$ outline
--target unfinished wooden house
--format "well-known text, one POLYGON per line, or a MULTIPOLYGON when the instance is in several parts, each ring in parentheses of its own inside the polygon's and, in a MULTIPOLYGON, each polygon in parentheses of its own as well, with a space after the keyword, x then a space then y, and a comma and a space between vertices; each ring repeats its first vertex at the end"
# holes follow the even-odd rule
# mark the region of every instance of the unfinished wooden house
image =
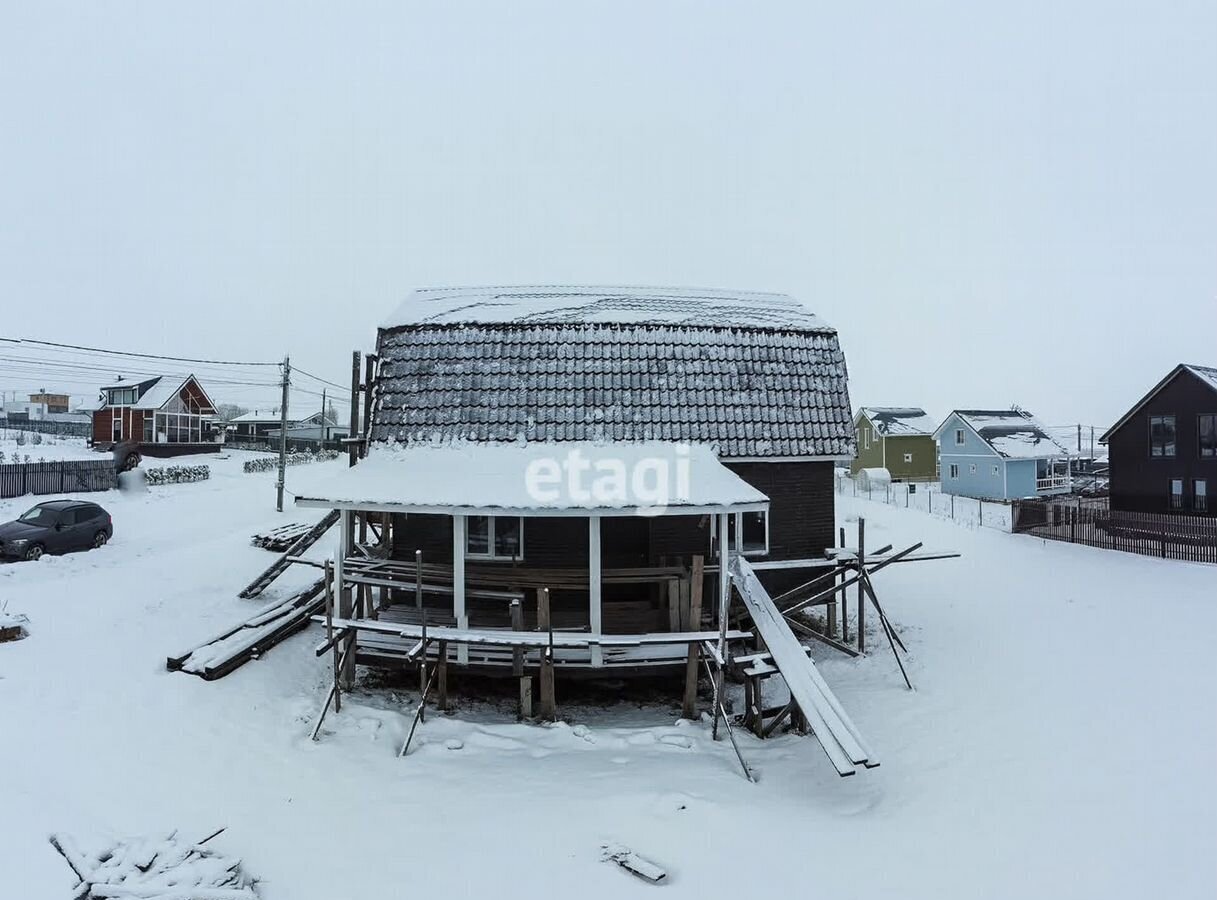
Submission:
MULTIPOLYGON (((425 581, 421 602, 431 624, 475 629, 520 626, 606 636, 605 641, 559 653, 560 668, 646 671, 683 661, 685 646, 613 649, 607 636, 687 631, 701 626, 690 618, 691 595, 714 597, 718 551, 730 546, 751 561, 770 589, 803 580, 802 564, 822 560, 834 542, 833 463, 853 455, 853 433, 844 359, 834 330, 788 296, 674 289, 523 287, 417 290, 378 332, 368 453, 357 465, 296 505, 361 513, 372 526, 385 521, 379 559, 345 548, 336 562, 343 590, 384 587, 380 619, 422 620, 414 589, 416 555, 425 581), (612 494, 595 488, 595 477, 623 466, 629 483, 647 466, 677 471, 683 461, 690 478, 657 503, 643 490, 612 494), (556 478, 554 489, 537 496, 527 481, 538 465, 556 478), (582 491, 566 479, 566 466, 587 466, 582 491), (712 572, 707 581, 692 586, 695 556, 712 572), (550 609, 541 609, 537 592, 545 590, 550 609)), ((392 663, 411 647, 367 635, 357 650, 360 663, 392 663)), ((512 664, 510 652, 461 647, 460 663, 492 669, 512 664)))

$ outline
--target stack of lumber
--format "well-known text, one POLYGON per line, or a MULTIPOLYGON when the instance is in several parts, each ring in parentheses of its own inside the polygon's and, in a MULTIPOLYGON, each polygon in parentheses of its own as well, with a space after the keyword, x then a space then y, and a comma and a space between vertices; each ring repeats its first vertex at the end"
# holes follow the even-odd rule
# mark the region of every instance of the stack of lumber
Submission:
POLYGON ((309 532, 313 526, 307 523, 291 523, 262 533, 256 533, 251 538, 251 544, 261 548, 281 553, 285 551, 296 541, 309 532))
POLYGON ((300 555, 320 539, 339 519, 339 511, 332 510, 306 532, 293 541, 284 553, 273 563, 239 593, 239 597, 246 600, 257 596, 277 578, 290 568, 293 557, 300 555))
POLYGON ((240 859, 222 855, 171 834, 161 836, 92 841, 88 847, 67 834, 53 834, 49 841, 70 865, 79 881, 73 897, 89 900, 93 898, 144 898, 148 900, 256 900, 255 882, 242 869, 240 859))
POLYGON ((171 671, 181 671, 198 675, 206 680, 215 680, 230 673, 251 659, 256 658, 295 632, 308 626, 310 617, 320 612, 324 605, 324 580, 318 580, 308 587, 288 598, 268 605, 253 616, 226 629, 205 642, 167 659, 166 666, 171 671))
POLYGON ((868 767, 878 766, 878 761, 866 745, 857 729, 788 625, 783 615, 760 582, 750 564, 740 556, 730 563, 730 576, 770 655, 770 659, 787 684, 791 698, 805 717, 818 741, 840 775, 853 775, 858 764, 868 767))

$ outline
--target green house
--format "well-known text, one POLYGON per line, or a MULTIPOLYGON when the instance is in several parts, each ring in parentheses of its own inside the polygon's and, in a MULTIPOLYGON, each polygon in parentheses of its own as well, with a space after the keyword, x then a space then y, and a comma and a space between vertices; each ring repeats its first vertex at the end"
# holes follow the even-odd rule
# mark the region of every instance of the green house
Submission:
POLYGON ((887 468, 893 481, 926 481, 937 480, 937 443, 933 436, 936 424, 921 408, 865 407, 858 411, 854 419, 857 447, 857 453, 851 464, 851 473, 856 475, 862 468, 887 468))

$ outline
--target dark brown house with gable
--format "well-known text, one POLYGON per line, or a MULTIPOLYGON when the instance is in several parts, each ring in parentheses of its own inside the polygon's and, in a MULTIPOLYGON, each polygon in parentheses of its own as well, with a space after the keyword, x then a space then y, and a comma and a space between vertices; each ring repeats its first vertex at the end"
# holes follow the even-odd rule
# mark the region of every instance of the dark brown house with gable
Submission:
MULTIPOLYGON (((845 362, 835 330, 786 295, 708 290, 549 286, 419 290, 378 331, 368 457, 297 503, 387 519, 390 562, 412 563, 418 550, 437 591, 425 599, 434 624, 450 619, 458 628, 511 628, 505 591, 524 591, 524 628, 535 629, 539 613, 532 591, 551 587, 553 627, 602 634, 652 633, 693 627, 679 607, 677 571, 685 590, 694 556, 713 566, 722 522, 733 550, 749 558, 771 591, 808 581, 835 541, 833 468, 854 455, 854 436, 845 362), (680 454, 693 447, 694 476, 689 492, 659 514, 638 514, 637 504, 567 498, 551 507, 523 499, 518 485, 537 453, 583 452, 605 466, 616 456, 680 454)), ((712 599, 719 583, 711 573, 702 593, 712 599)), ((357 577, 364 564, 354 559, 346 570, 357 577)), ((360 660, 374 653, 361 645, 360 660)))
POLYGON ((1217 513, 1211 494, 1217 485, 1217 368, 1179 364, 1116 423, 1100 440, 1109 447, 1110 481, 1110 503, 1113 510, 1161 513, 1166 512, 1213 516, 1217 513))

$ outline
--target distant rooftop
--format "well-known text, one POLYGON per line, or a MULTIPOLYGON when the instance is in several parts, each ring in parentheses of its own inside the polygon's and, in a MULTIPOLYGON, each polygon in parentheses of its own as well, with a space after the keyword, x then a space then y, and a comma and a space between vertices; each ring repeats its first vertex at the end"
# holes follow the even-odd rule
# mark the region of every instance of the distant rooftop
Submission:
POLYGON ((1023 410, 956 410, 952 412, 968 425, 1001 456, 1014 459, 1039 458, 1051 458, 1070 455, 1068 450, 1056 441, 1033 415, 1023 410))
POLYGON ((387 328, 429 324, 649 324, 805 330, 831 332, 831 328, 797 300, 785 294, 693 288, 665 288, 622 286, 550 286, 510 286, 427 288, 414 290, 382 327, 387 328))
POLYGON ((867 417, 880 435, 894 437, 924 435, 928 436, 934 434, 936 423, 923 409, 912 407, 863 407, 859 412, 867 417))

